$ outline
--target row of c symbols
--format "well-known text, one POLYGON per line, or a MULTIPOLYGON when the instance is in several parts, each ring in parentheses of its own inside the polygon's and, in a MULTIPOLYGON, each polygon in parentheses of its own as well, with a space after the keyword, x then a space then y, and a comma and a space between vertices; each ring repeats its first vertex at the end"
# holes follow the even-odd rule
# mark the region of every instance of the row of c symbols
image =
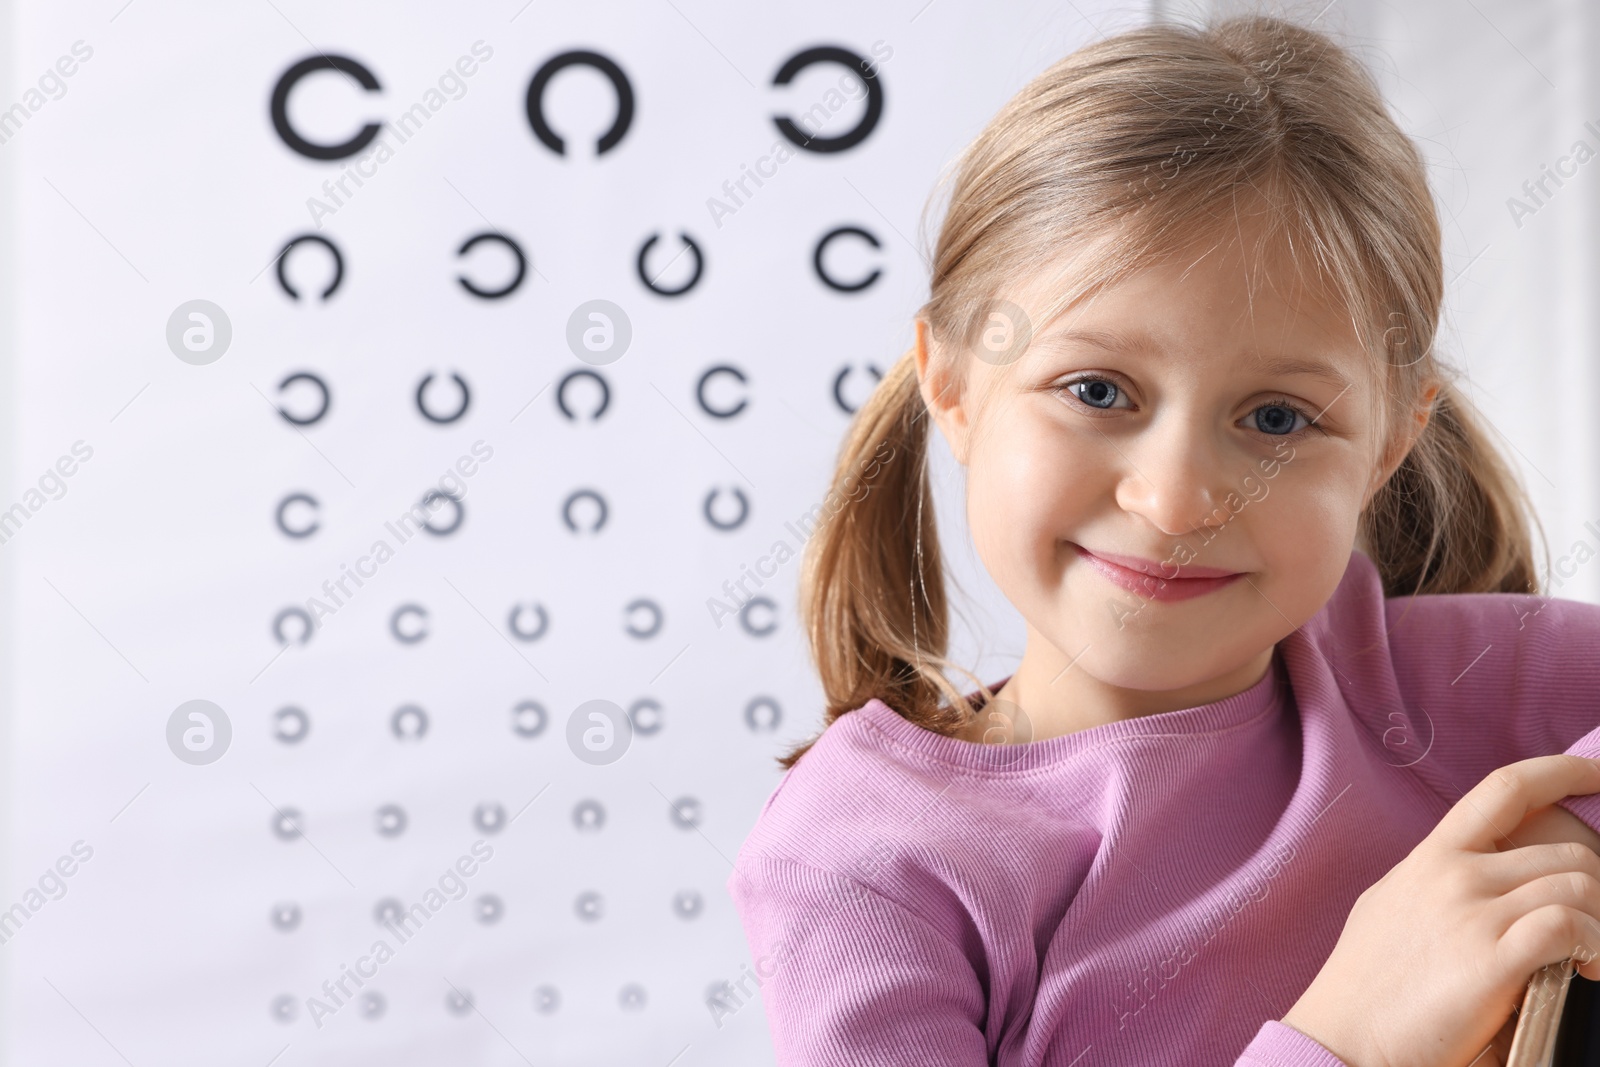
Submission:
MULTIPOLYGON (((428 609, 421 604, 406 603, 397 607, 390 615, 389 630, 396 641, 405 645, 415 645, 426 639, 432 631, 427 627, 428 609)), ((549 615, 543 604, 513 604, 507 620, 507 631, 520 642, 534 642, 545 636, 550 626, 549 615), (532 626, 524 625, 524 614, 532 616, 532 626)), ((273 635, 279 644, 288 645, 293 641, 301 645, 309 643, 318 626, 312 617, 303 607, 291 606, 277 613, 272 625, 273 635), (298 636, 292 640, 285 627, 293 619, 301 623, 298 636)), ((777 628, 777 604, 768 597, 757 595, 745 601, 737 613, 741 626, 752 637, 769 637, 777 628)), ((640 597, 626 606, 625 613, 628 618, 623 631, 640 640, 657 636, 664 624, 664 613, 655 601, 640 597), (641 612, 645 612, 650 621, 644 626, 638 625, 634 617, 641 612)))
MULTIPOLYGON (((419 741, 429 732, 430 720, 428 713, 417 704, 404 704, 390 715, 389 729, 397 741, 419 741)), ((311 727, 310 717, 300 706, 288 705, 277 710, 273 717, 273 737, 282 744, 295 745, 306 739, 311 727)), ((519 702, 512 710, 511 731, 519 737, 530 739, 542 736, 549 722, 548 710, 540 703, 532 699, 519 702)), ((782 719, 781 707, 774 697, 762 695, 751 699, 744 708, 743 719, 750 732, 771 732, 776 730, 782 719)), ((635 701, 626 709, 634 732, 644 736, 656 735, 664 724, 663 707, 658 701, 647 697, 635 701)))
MULTIPOLYGON (((580 501, 592 505, 593 518, 586 531, 597 534, 608 521, 609 509, 605 496, 597 490, 585 487, 574 490, 564 499, 561 510, 563 522, 571 532, 578 533, 585 529, 579 522, 576 509, 580 501)), ((734 486, 727 490, 738 507, 732 517, 719 517, 716 501, 725 491, 721 488, 712 488, 702 500, 701 514, 709 526, 721 532, 733 531, 743 526, 750 516, 750 500, 740 487, 734 486)), ((285 495, 275 510, 275 522, 284 535, 294 539, 308 538, 320 530, 320 521, 313 517, 309 523, 298 525, 291 524, 290 509, 298 505, 315 514, 320 508, 320 500, 306 492, 298 491, 285 495)), ((449 525, 441 527, 435 526, 431 517, 420 524, 422 529, 435 536, 450 536, 461 527, 464 517, 464 504, 455 494, 431 488, 422 498, 420 506, 431 512, 435 503, 446 502, 454 509, 449 525)))
MULTIPOLYGON (((327 416, 331 406, 331 389, 321 376, 309 371, 297 371, 288 375, 277 384, 279 394, 302 382, 316 393, 317 401, 314 410, 301 415, 280 404, 276 409, 284 420, 297 427, 313 426, 327 416)), ((588 421, 598 421, 610 407, 611 391, 606 379, 597 371, 579 367, 561 377, 555 391, 556 405, 568 421, 580 421, 566 395, 570 385, 580 380, 593 382, 599 389, 598 402, 588 414, 588 421)), ((748 382, 747 376, 737 366, 719 364, 705 370, 696 382, 695 395, 699 407, 710 417, 722 419, 733 418, 745 410, 749 400, 742 397, 730 406, 717 406, 707 397, 707 386, 717 377, 730 377, 742 385, 748 382)), ((442 413, 429 409, 426 397, 436 375, 430 372, 421 379, 414 394, 416 408, 426 420, 437 425, 447 425, 461 419, 470 408, 471 390, 463 376, 455 371, 449 375, 460 397, 454 412, 442 413)), ((853 415, 858 409, 845 400, 842 389, 855 366, 846 363, 836 374, 832 383, 833 400, 842 411, 853 415)), ((881 381, 882 373, 876 366, 868 365, 864 369, 875 381, 881 381)))
MULTIPOLYGON (((456 280, 466 292, 478 298, 488 300, 502 299, 516 292, 525 279, 529 264, 527 255, 516 240, 498 231, 486 231, 471 236, 457 249, 456 257, 462 257, 484 242, 498 243, 510 252, 515 262, 514 276, 498 288, 483 288, 463 273, 456 280)), ((870 231, 858 226, 840 226, 830 231, 819 240, 813 252, 812 265, 817 277, 829 288, 842 294, 866 291, 882 274, 881 268, 875 268, 861 278, 849 281, 839 280, 829 273, 824 262, 824 253, 834 240, 847 236, 858 237, 875 249, 881 249, 881 243, 870 231)), ((291 299, 298 301, 302 295, 288 280, 286 265, 293 249, 308 242, 324 246, 332 260, 332 276, 319 296, 325 302, 339 289, 345 274, 344 256, 333 240, 321 234, 308 233, 295 236, 286 243, 276 259, 276 275, 280 286, 291 299)), ((661 296, 674 297, 686 294, 698 284, 704 272, 704 255, 699 245, 688 233, 680 231, 679 236, 694 262, 693 272, 687 281, 675 288, 664 288, 651 278, 646 260, 661 234, 652 234, 641 246, 636 259, 636 272, 641 282, 651 291, 661 296)))

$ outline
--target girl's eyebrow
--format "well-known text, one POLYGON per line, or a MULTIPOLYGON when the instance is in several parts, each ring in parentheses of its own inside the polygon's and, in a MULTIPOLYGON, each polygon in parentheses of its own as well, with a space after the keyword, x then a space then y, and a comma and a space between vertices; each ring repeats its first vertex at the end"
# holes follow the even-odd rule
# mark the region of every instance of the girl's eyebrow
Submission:
POLYGON ((1255 368, 1268 375, 1305 375, 1342 390, 1353 388, 1353 383, 1331 364, 1320 359, 1286 356, 1260 358, 1251 362, 1255 368))
MULTIPOLYGON (((1153 351, 1157 346, 1149 337, 1141 333, 1126 334, 1102 328, 1082 328, 1050 333, 1035 342, 1043 349, 1064 348, 1075 342, 1085 344, 1114 352, 1153 351)), ((1251 367, 1263 374, 1277 376, 1305 375, 1342 390, 1353 388, 1353 383, 1331 363, 1317 358, 1278 355, 1258 357, 1250 361, 1251 367)))
POLYGON ((1082 328, 1049 333, 1035 341, 1043 347, 1050 348, 1065 347, 1075 341, 1111 351, 1125 351, 1155 348, 1153 341, 1144 334, 1126 334, 1107 329, 1093 328, 1082 328))

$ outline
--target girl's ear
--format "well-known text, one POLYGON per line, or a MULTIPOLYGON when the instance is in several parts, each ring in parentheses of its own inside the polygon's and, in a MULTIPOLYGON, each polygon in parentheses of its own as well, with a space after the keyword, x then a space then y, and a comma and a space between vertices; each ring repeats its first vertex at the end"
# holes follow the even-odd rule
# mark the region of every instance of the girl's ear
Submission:
POLYGON ((1375 473, 1362 506, 1370 502, 1373 496, 1386 483, 1414 446, 1429 422, 1439 388, 1438 383, 1430 383, 1424 391, 1421 403, 1402 429, 1390 443, 1389 449, 1375 473))
POLYGON ((932 358, 929 323, 921 317, 915 321, 915 358, 920 392, 927 409, 946 438, 954 456, 961 465, 966 466, 969 428, 968 412, 965 405, 966 390, 954 371, 947 353, 941 353, 939 359, 932 358))

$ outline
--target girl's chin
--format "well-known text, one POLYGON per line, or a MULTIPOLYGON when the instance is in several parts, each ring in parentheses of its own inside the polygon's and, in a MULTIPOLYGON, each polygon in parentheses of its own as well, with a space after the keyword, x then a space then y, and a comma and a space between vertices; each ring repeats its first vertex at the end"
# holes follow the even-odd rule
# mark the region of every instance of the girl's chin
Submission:
POLYGON ((1178 613, 1158 611, 1155 605, 1135 614, 1095 607, 1090 614, 1054 612, 1045 626, 1030 626, 1030 630, 1057 649, 1062 666, 1072 662, 1075 669, 1093 664, 1092 674, 1109 683, 1135 689, 1176 688, 1217 675, 1216 663, 1248 657, 1241 650, 1241 641, 1252 636, 1277 640, 1262 632, 1279 618, 1269 608, 1270 620, 1253 613, 1242 619, 1236 605, 1226 612, 1227 625, 1190 604, 1178 604, 1178 613))

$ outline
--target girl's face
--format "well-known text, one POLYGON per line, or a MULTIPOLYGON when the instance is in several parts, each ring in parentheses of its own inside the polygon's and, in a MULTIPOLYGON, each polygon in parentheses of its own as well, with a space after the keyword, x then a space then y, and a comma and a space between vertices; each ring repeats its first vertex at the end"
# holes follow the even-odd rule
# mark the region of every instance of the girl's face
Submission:
MULTIPOLYGON (((975 547, 995 582, 1026 619, 1029 641, 1009 696, 1036 718, 1073 714, 1099 721, 1204 704, 1246 689, 1266 671, 1273 644, 1318 612, 1345 573, 1364 505, 1405 453, 1383 455, 1374 376, 1349 319, 1301 287, 1297 270, 1279 251, 1250 256, 1256 236, 1242 224, 1237 245, 1201 246, 1086 298, 1034 334, 1019 358, 1004 347, 955 357, 955 372, 967 376, 956 402, 939 404, 918 329, 923 395, 967 474, 967 511, 975 547)), ((1049 276, 1003 298, 1023 309, 1044 307, 1049 276)))

